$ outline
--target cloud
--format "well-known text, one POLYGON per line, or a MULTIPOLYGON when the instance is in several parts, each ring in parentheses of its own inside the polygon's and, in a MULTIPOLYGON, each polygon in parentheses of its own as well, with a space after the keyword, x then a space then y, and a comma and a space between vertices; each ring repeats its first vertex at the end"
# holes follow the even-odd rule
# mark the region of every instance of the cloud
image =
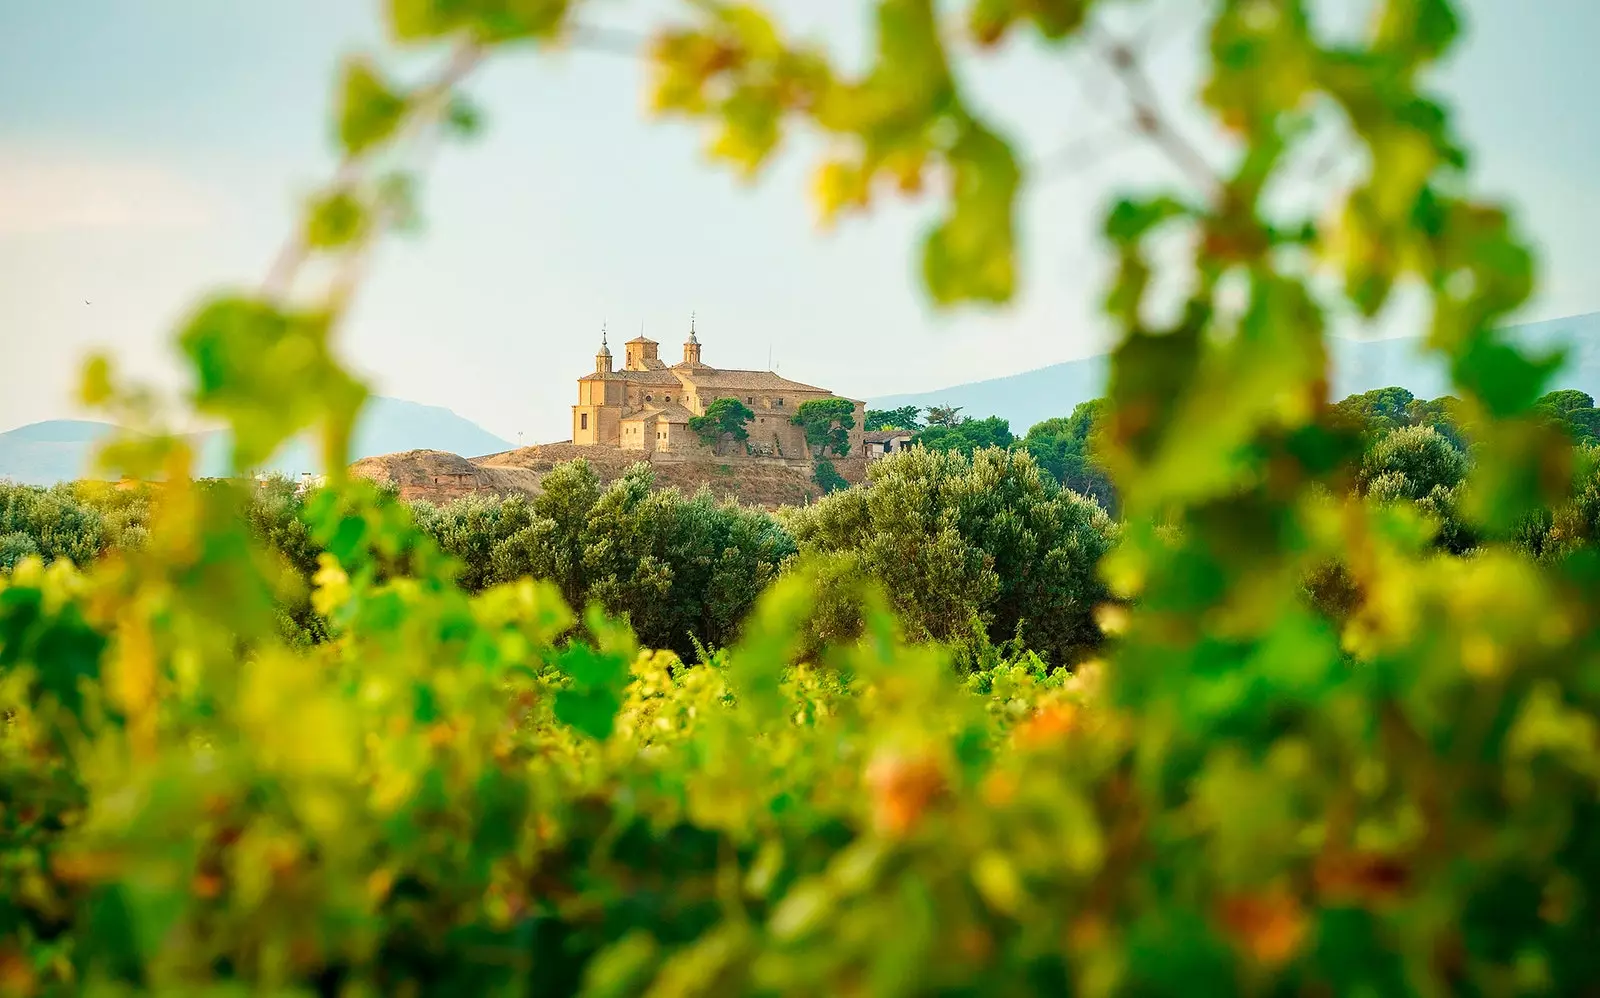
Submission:
POLYGON ((0 144, 0 236, 59 234, 66 232, 188 230, 211 227, 220 215, 220 200, 178 170, 150 161, 115 155, 100 155, 0 144))

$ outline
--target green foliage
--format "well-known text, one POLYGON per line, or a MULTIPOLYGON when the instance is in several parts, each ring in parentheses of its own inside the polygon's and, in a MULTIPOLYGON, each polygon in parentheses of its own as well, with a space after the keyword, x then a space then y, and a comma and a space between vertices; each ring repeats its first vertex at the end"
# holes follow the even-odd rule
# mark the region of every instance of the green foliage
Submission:
POLYGON ((1461 423, 1461 400, 1448 396, 1430 400, 1418 399, 1404 388, 1389 387, 1347 397, 1332 407, 1331 422, 1355 429, 1371 441, 1393 430, 1412 426, 1430 427, 1445 437, 1458 448, 1465 450, 1468 442, 1461 423))
MULTIPOLYGON (((1116 201, 1103 224, 1116 266, 1105 300, 1117 337, 1097 456, 1118 486, 1122 528, 1015 451, 913 452, 879 463, 871 480, 794 515, 804 558, 748 603, 784 543, 769 519, 652 489, 641 471, 603 490, 578 466, 519 508, 418 511, 339 470, 293 514, 235 482, 192 484, 182 440, 160 432, 117 440, 104 463, 164 472, 136 546, 115 550, 90 526, 59 531, 64 558, 21 557, 0 585, 0 982, 17 994, 363 994, 806 995, 1581 994, 1597 980, 1600 576, 1596 571, 1594 463, 1538 404, 1557 358, 1522 356, 1496 329, 1534 290, 1532 258, 1503 210, 1475 199, 1449 114, 1424 88, 1459 27, 1448 0, 1386 0, 1364 34, 1333 34, 1299 5, 1215 0, 1201 101, 1237 152, 1216 168, 1143 107, 1139 124, 1184 173, 1184 187, 1116 201), (1325 397, 1327 312, 1379 313, 1402 282, 1426 294, 1431 346, 1451 365, 1455 425, 1471 428, 1471 466, 1434 425, 1375 399, 1371 452, 1325 397), (1302 217, 1272 195, 1330 130, 1368 169, 1302 217), (286 575, 315 547, 310 601, 327 639, 297 643, 276 618, 286 575), (1155 241, 1183 235, 1186 301, 1171 325, 1154 321, 1155 241), (470 590, 434 535, 497 566, 519 557, 541 575, 470 590), (1469 558, 1440 552, 1420 507, 1446 493, 1477 546, 1469 558), (1104 632, 1104 658, 1067 675, 1043 665, 1104 632), (683 631, 702 638, 694 663, 646 647, 683 631), (627 609, 636 637, 603 611, 578 616, 577 599, 627 609), (1339 289, 1308 281, 1308 256, 1334 270, 1339 289)), ((928 291, 937 303, 1006 298, 1013 272, 1014 159, 951 63, 969 49, 1028 32, 1045 58, 1083 39, 1091 5, 1075 0, 975 0, 946 24, 927 0, 877 0, 875 44, 860 72, 842 73, 745 4, 697 3, 653 51, 657 108, 712 123, 716 155, 754 171, 793 126, 809 122, 829 139, 818 191, 825 213, 869 204, 881 180, 914 194, 935 174, 939 217, 924 245, 928 291)), ((181 336, 199 408, 233 430, 242 465, 310 424, 341 455, 361 393, 329 346, 348 298, 338 281, 329 298, 289 307, 282 293, 216 299, 181 336)), ((392 34, 403 43, 460 46, 426 93, 449 97, 462 66, 512 40, 560 39, 579 4, 562 0, 390 0, 392 34)), ((352 68, 339 105, 348 173, 401 150, 402 128, 448 129, 448 99, 413 99, 352 68)), ((84 399, 149 429, 148 397, 95 362, 85 371, 84 399)), ((38 492, 0 536, 44 545, 38 492)), ((1141 95, 1138 59, 1110 46, 1115 77, 1141 95)))
POLYGON ((1400 429, 1383 436, 1365 453, 1359 479, 1364 490, 1382 489, 1389 494, 1415 500, 1425 497, 1437 489, 1452 490, 1465 480, 1468 467, 1467 457, 1442 435, 1428 427, 1417 426, 1400 429))
POLYGON ((47 564, 61 558, 85 567, 110 550, 136 548, 145 534, 149 496, 144 490, 121 491, 100 483, 82 483, 44 488, 0 482, 0 549, 12 554, 0 554, 0 569, 11 568, 25 554, 38 554, 47 564))
POLYGON ((853 404, 845 399, 832 398, 815 400, 803 403, 791 419, 791 424, 803 427, 809 447, 817 457, 824 457, 830 453, 841 457, 849 455, 850 448, 848 434, 855 424, 853 404))
POLYGON ((705 446, 714 447, 725 437, 741 443, 749 439, 746 427, 755 417, 754 412, 735 398, 723 397, 715 400, 707 406, 704 413, 690 418, 689 428, 698 435, 705 446))
POLYGON ((949 425, 931 425, 913 437, 912 443, 933 451, 958 453, 971 458, 977 451, 989 448, 1010 448, 1016 441, 1010 429, 1008 420, 992 416, 982 420, 964 419, 949 425))
POLYGON ((922 410, 916 406, 905 406, 890 410, 867 410, 865 414, 865 431, 899 430, 915 431, 923 428, 920 419, 922 410))
POLYGON ((30 534, 20 531, 13 531, 0 536, 0 571, 10 571, 25 558, 39 555, 38 544, 30 534))
POLYGON ((559 466, 544 478, 537 498, 472 495, 438 507, 419 503, 416 527, 459 563, 459 585, 472 594, 528 576, 553 583, 569 606, 596 604, 628 622, 646 645, 691 656, 695 640, 716 647, 731 643, 750 607, 796 549, 790 536, 767 514, 715 501, 707 491, 689 498, 675 490, 654 490, 648 465, 639 465, 609 487, 601 487, 593 469, 582 461, 559 466))
POLYGON ((263 463, 286 439, 311 426, 320 424, 325 436, 341 443, 330 455, 334 467, 344 466, 347 440, 357 412, 366 395, 365 388, 337 365, 330 348, 330 318, 315 312, 288 312, 260 299, 221 296, 206 303, 179 334, 179 344, 197 372, 194 403, 198 412, 230 420, 234 471, 243 471, 263 463))
POLYGON ((835 465, 825 457, 817 461, 814 469, 813 478, 814 482, 823 490, 824 494, 829 494, 849 487, 849 483, 838 471, 835 465))
POLYGON ((1593 398, 1584 392, 1569 389, 1550 392, 1538 399, 1534 408, 1548 415, 1579 445, 1600 445, 1600 409, 1596 409, 1593 398))
POLYGON ((307 210, 307 224, 306 241, 310 246, 320 249, 335 249, 348 246, 368 235, 370 220, 368 209, 353 191, 341 189, 314 199, 307 210))
POLYGON ((937 405, 926 408, 927 427, 953 427, 965 422, 967 418, 960 415, 962 407, 943 405, 937 405))
POLYGON ((1475 533, 1460 514, 1460 490, 1468 471, 1468 457, 1442 434, 1427 426, 1407 426, 1385 434, 1366 451, 1357 479, 1361 493, 1379 503, 1410 502, 1439 526, 1439 544, 1459 554, 1475 545, 1475 533))
POLYGON ((1096 399, 1077 405, 1070 416, 1045 420, 1031 427, 1021 444, 1038 464, 1066 488, 1094 499, 1114 515, 1117 509, 1115 490, 1106 471, 1095 460, 1092 452, 1097 435, 1103 427, 1106 405, 1104 399, 1096 399))
POLYGON ((370 61, 356 58, 344 66, 337 112, 337 132, 340 143, 348 155, 359 156, 393 136, 403 120, 408 105, 405 96, 390 87, 370 61))
POLYGON ((1105 513, 1092 502, 1060 489, 1028 456, 991 449, 980 451, 970 459, 958 453, 916 449, 875 462, 864 485, 831 495, 791 515, 787 522, 803 554, 850 558, 855 571, 883 588, 910 637, 944 642, 967 643, 977 623, 989 633, 1015 634, 1051 662, 1068 665, 1100 640, 1092 613, 1108 596, 1096 576, 1099 561, 1117 533, 1105 513))

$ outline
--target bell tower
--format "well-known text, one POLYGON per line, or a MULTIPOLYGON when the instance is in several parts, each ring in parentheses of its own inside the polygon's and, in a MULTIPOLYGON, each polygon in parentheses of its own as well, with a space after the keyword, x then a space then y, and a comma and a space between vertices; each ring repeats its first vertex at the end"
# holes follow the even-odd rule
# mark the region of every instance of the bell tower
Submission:
POLYGON ((691 328, 688 338, 683 346, 683 362, 687 365, 701 365, 701 345, 697 338, 695 327, 695 315, 691 313, 691 328))
POLYGON ((602 332, 602 345, 595 358, 595 367, 596 373, 609 374, 613 372, 613 359, 608 347, 606 330, 603 323, 602 332))

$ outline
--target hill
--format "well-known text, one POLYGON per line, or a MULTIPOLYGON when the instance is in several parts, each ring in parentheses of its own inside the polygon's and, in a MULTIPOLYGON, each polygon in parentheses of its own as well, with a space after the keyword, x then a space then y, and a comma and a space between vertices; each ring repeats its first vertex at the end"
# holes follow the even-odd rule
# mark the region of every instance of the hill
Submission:
MULTIPOLYGON (((364 409, 353 434, 352 455, 356 458, 420 449, 436 450, 471 455, 485 455, 510 449, 510 444, 446 408, 377 396, 364 409)), ((51 420, 0 433, 0 478, 39 486, 85 477, 95 444, 115 428, 109 423, 80 420, 51 420)), ((296 476, 303 472, 323 472, 314 448, 304 439, 291 442, 263 470, 296 476)), ((227 472, 229 441, 225 432, 196 434, 193 439, 199 455, 199 474, 219 475, 227 472)))
MULTIPOLYGON (((536 494, 543 477, 559 464, 581 458, 588 461, 604 484, 620 478, 639 460, 638 454, 607 447, 578 447, 566 442, 525 447, 470 460, 441 451, 412 451, 365 458, 352 466, 353 473, 398 487, 402 498, 442 502, 475 492, 536 494)), ((705 486, 717 497, 767 509, 802 504, 822 494, 805 471, 788 467, 739 462, 726 464, 664 463, 652 466, 656 488, 675 488, 690 494, 705 486)), ((835 459, 835 466, 848 481, 859 482, 865 475, 864 460, 835 459)))
MULTIPOLYGON (((874 410, 909 406, 956 405, 972 418, 998 415, 1009 420, 1013 431, 1019 435, 1041 420, 1068 414, 1076 404, 1102 395, 1109 367, 1107 355, 1099 355, 1000 378, 957 385, 933 391, 881 397, 867 402, 874 410)), ((1331 337, 1332 395, 1335 399, 1381 387, 1400 386, 1428 399, 1450 392, 1448 372, 1436 358, 1421 353, 1421 339, 1411 337, 1371 340, 1331 337)), ((1509 331, 1522 343, 1542 350, 1567 345, 1570 349, 1568 362, 1550 387, 1575 388, 1600 397, 1600 316, 1600 312, 1514 327, 1509 331)))
POLYGON ((111 424, 82 420, 54 420, 25 426, 0 435, 0 479, 9 478, 22 483, 46 485, 82 477, 92 443, 113 430, 111 424))

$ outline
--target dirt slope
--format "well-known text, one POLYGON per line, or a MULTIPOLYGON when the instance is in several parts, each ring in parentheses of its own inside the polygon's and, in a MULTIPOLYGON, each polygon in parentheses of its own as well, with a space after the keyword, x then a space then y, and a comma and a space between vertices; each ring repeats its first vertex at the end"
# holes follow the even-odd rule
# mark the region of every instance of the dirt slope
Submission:
MULTIPOLYGON (((611 448, 581 447, 565 443, 537 445, 471 459, 439 451, 420 450, 367 458, 351 466, 354 474, 398 485, 402 499, 443 502, 476 492, 536 494, 543 476, 559 464, 582 458, 590 463, 604 483, 619 479, 638 459, 638 455, 611 448)), ((657 488, 676 487, 691 494, 704 485, 717 497, 734 499, 744 504, 768 509, 802 504, 822 494, 803 469, 732 462, 725 464, 660 464, 653 466, 657 488)), ((847 459, 834 462, 844 477, 854 483, 864 476, 864 461, 847 459)))

